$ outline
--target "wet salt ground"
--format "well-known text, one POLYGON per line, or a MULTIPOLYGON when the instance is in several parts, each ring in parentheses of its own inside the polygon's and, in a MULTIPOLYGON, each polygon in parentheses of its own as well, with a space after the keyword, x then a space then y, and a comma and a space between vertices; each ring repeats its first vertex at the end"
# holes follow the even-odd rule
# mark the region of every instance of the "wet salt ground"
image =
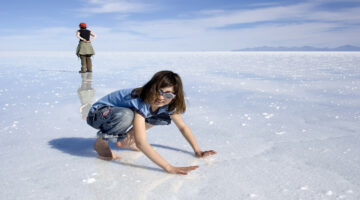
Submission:
POLYGON ((90 76, 82 76, 77 73, 80 61, 70 52, 43 53, 39 52, 25 53, 20 60, 16 54, 1 52, 0 57, 0 133, 2 137, 0 141, 1 171, 0 194, 5 199, 106 199, 114 198, 145 199, 360 199, 360 138, 359 134, 360 108, 360 53, 319 52, 315 53, 255 53, 221 52, 157 53, 98 53, 94 59, 94 73, 90 76), (92 147, 96 131, 84 123, 80 109, 86 107, 81 104, 93 101, 116 89, 135 87, 144 84, 155 72, 164 69, 174 70, 182 76, 189 108, 183 117, 192 129, 202 149, 214 149, 219 153, 215 156, 203 159, 194 158, 190 147, 173 125, 165 127, 155 127, 148 132, 148 140, 159 153, 172 164, 177 166, 200 165, 199 169, 186 176, 166 174, 141 153, 115 149, 123 160, 108 162, 97 159, 92 147))

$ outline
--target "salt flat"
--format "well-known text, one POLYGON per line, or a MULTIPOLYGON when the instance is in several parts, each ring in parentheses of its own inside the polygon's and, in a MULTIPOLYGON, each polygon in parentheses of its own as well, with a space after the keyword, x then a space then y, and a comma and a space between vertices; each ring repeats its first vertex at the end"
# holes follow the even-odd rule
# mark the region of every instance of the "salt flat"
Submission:
POLYGON ((330 52, 173 52, 99 52, 94 58, 94 74, 79 75, 80 62, 72 52, 0 52, 0 159, 0 189, 1 199, 205 199, 287 199, 360 199, 360 53, 330 52), (188 105, 184 118, 193 131, 202 150, 215 149, 219 154, 203 159, 195 158, 190 147, 174 125, 153 128, 148 131, 148 140, 159 153, 172 164, 177 166, 200 165, 198 169, 185 176, 167 174, 154 164, 141 153, 117 149, 113 146, 115 152, 121 156, 122 160, 109 162, 98 159, 92 148, 97 131, 87 125, 83 119, 88 103, 93 102, 114 90, 142 86, 155 72, 167 69, 179 73, 183 80, 188 105))

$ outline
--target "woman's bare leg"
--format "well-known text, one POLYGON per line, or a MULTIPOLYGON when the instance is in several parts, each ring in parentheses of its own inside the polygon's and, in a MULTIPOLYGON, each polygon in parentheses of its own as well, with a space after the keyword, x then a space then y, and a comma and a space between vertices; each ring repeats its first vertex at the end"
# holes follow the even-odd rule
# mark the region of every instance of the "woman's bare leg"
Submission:
MULTIPOLYGON (((117 142, 116 145, 120 148, 129 148, 135 151, 139 151, 140 150, 136 147, 135 138, 135 133, 133 128, 127 132, 127 137, 121 141, 117 142)), ((153 126, 150 124, 146 123, 146 130, 150 129, 153 126)))

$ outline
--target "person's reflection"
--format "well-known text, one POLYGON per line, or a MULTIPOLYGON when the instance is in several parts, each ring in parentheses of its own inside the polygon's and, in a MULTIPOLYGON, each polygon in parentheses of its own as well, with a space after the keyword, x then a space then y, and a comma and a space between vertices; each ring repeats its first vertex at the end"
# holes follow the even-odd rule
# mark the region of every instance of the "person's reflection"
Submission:
POLYGON ((80 99, 81 105, 79 110, 82 116, 82 120, 86 120, 87 116, 93 102, 93 99, 95 95, 95 89, 92 88, 92 73, 80 73, 82 81, 81 86, 77 91, 79 99, 80 99))

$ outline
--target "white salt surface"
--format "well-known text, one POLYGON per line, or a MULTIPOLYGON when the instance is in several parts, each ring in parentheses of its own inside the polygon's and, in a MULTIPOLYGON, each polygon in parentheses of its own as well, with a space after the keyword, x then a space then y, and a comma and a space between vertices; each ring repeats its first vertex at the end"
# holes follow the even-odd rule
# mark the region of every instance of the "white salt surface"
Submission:
POLYGON ((91 77, 78 74, 80 62, 71 52, 23 52, 19 54, 2 52, 0 56, 0 158, 0 189, 1 199, 87 199, 237 199, 289 200, 296 199, 360 199, 360 53, 321 52, 313 53, 216 52, 162 53, 98 53, 94 58, 94 72, 91 77), (92 148, 96 131, 84 123, 82 112, 87 109, 86 105, 116 89, 142 86, 155 72, 166 68, 179 73, 183 79, 188 105, 184 118, 193 131, 202 150, 215 149, 219 154, 203 159, 195 158, 189 145, 173 125, 153 128, 148 133, 148 140, 161 155, 175 166, 199 165, 201 167, 185 176, 167 174, 154 164, 141 153, 118 149, 113 146, 115 152, 123 158, 119 161, 104 161, 97 158, 92 148))

